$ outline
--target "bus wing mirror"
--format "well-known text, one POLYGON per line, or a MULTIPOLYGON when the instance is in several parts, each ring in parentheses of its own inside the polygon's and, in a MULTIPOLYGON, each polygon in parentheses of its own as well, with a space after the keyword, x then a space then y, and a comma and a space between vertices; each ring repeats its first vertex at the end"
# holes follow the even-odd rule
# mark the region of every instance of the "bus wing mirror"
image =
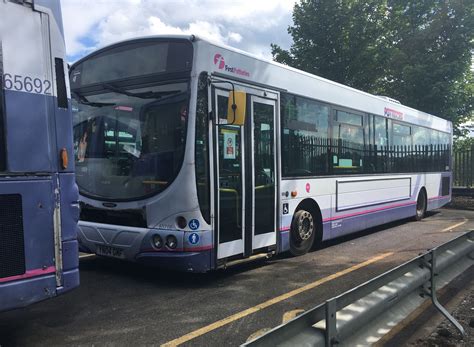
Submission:
POLYGON ((246 106, 246 93, 242 91, 229 91, 228 105, 227 120, 227 124, 237 125, 241 126, 245 124, 246 106))

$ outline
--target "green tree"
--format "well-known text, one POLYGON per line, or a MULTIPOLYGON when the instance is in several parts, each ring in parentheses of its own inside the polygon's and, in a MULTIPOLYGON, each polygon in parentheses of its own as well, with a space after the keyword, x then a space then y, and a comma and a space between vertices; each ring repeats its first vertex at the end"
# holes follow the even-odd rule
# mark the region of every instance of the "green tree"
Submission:
POLYGON ((456 151, 460 151, 469 150, 472 148, 474 148, 474 137, 461 137, 463 138, 459 138, 455 139, 454 144, 454 150, 456 151))
POLYGON ((293 39, 293 44, 289 51, 284 50, 276 44, 272 44, 272 53, 275 60, 332 80, 365 90, 372 90, 375 82, 382 71, 380 44, 380 32, 383 28, 383 23, 385 6, 381 6, 379 1, 327 0, 304 1, 295 5, 293 14, 294 26, 289 26, 288 31, 293 39), (372 67, 367 69, 367 63, 372 67))
POLYGON ((471 69, 471 52, 474 47, 474 0, 364 0, 304 0, 294 6, 293 17, 294 24, 287 29, 294 41, 289 51, 272 43, 272 53, 275 60, 344 84, 376 94, 387 95, 399 100, 404 104, 451 120, 457 126, 470 115, 473 109, 473 78, 471 69))

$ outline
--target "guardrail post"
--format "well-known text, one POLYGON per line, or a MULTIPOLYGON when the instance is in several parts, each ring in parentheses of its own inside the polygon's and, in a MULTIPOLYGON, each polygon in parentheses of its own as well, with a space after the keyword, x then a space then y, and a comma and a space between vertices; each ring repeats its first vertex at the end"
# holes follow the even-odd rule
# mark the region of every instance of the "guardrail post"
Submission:
POLYGON ((431 298, 433 304, 438 311, 447 318, 454 327, 460 332, 462 336, 465 336, 465 332, 463 328, 459 322, 439 303, 436 292, 436 281, 435 277, 437 276, 436 269, 436 263, 437 249, 432 249, 427 255, 429 258, 428 262, 424 264, 429 267, 430 271, 430 286, 427 291, 427 293, 431 298))
POLYGON ((339 343, 337 337, 337 324, 336 313, 337 311, 336 298, 331 298, 330 300, 326 301, 325 308, 325 343, 326 347, 330 347, 339 343))

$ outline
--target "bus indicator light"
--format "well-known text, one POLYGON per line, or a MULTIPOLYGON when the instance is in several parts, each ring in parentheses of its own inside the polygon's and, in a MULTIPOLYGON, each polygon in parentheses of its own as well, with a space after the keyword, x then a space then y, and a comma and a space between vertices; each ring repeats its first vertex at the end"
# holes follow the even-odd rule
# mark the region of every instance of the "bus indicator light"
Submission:
POLYGON ((307 193, 309 193, 311 188, 310 183, 306 183, 306 189, 307 193))
POLYGON ((68 165, 68 154, 66 148, 62 148, 60 152, 61 166, 61 167, 63 170, 67 169, 68 165))
POLYGON ((297 195, 297 191, 292 191, 291 194, 292 197, 296 197, 297 195))
POLYGON ((187 222, 186 218, 182 216, 178 216, 176 219, 176 223, 179 228, 184 229, 186 227, 187 223, 187 222))

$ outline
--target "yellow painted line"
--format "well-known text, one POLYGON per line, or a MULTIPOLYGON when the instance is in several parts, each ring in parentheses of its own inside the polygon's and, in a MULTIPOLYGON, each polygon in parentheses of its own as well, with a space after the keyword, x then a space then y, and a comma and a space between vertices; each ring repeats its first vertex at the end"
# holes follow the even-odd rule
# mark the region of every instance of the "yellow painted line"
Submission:
POLYGON ((468 219, 464 218, 464 221, 461 222, 448 227, 440 231, 443 232, 447 232, 452 230, 467 223, 468 221, 468 219))
POLYGON ((217 329, 264 309, 268 307, 281 302, 309 290, 317 287, 323 284, 357 270, 386 258, 394 254, 394 252, 387 252, 371 258, 363 262, 308 284, 302 287, 295 289, 259 304, 255 306, 242 311, 191 332, 176 339, 170 341, 162 345, 162 347, 166 347, 177 346, 217 329))
POLYGON ((79 258, 81 259, 85 258, 94 257, 97 255, 95 254, 88 254, 84 255, 80 255, 79 258))

